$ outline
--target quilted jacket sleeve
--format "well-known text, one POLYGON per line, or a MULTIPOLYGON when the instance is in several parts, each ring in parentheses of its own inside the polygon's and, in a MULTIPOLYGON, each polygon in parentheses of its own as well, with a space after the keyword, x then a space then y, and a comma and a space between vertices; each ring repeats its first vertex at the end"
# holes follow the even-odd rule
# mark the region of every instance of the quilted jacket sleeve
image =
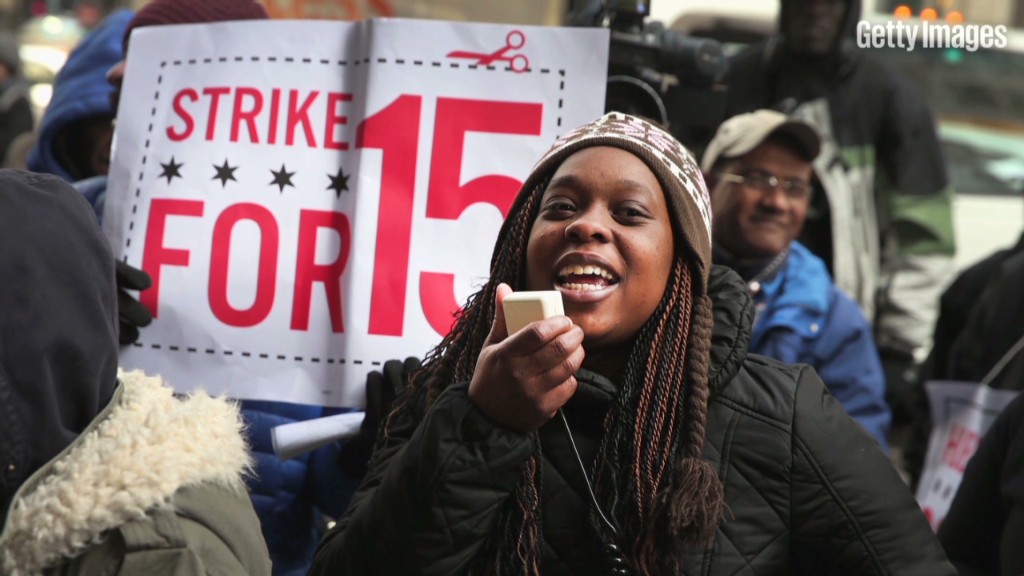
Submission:
POLYGON ((957 572, 947 560, 936 537, 929 527, 912 494, 874 440, 845 414, 840 404, 829 394, 815 372, 809 368, 802 371, 797 383, 792 440, 792 573, 806 576, 828 574, 834 576, 851 575, 957 576, 957 572))
POLYGON ((409 421, 392 423, 393 441, 378 447, 369 471, 344 516, 321 542, 310 575, 363 574, 443 575, 464 573, 473 556, 482 547, 500 509, 518 483, 522 468, 534 448, 529 436, 496 427, 473 406, 467 396, 468 385, 462 384, 447 389, 419 423, 409 421))

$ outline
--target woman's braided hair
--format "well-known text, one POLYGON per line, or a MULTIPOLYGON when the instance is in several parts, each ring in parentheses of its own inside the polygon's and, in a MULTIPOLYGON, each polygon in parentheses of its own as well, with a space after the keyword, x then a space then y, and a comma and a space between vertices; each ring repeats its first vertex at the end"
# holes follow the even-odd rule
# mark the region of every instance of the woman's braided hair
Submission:
MULTIPOLYGON (((713 537, 724 509, 722 485, 714 469, 700 457, 705 435, 712 315, 698 256, 682 237, 679 217, 673 221, 677 247, 671 273, 660 304, 635 337, 617 397, 607 415, 593 473, 597 499, 618 526, 617 543, 637 574, 677 574, 685 547, 706 545, 713 537)), ((526 248, 531 228, 538 215, 541 198, 555 167, 535 171, 518 196, 503 226, 493 254, 489 281, 467 301, 449 334, 428 355, 390 417, 409 412, 418 420, 447 386, 470 380, 493 319, 498 284, 504 282, 516 289, 523 288, 526 268, 526 248)), ((506 501, 483 549, 477 555, 471 574, 541 574, 541 453, 538 435, 534 434, 535 452, 524 464, 514 497, 506 501)), ((592 523, 604 539, 612 538, 592 514, 592 523)), ((666 195, 674 194, 661 178, 666 195)))

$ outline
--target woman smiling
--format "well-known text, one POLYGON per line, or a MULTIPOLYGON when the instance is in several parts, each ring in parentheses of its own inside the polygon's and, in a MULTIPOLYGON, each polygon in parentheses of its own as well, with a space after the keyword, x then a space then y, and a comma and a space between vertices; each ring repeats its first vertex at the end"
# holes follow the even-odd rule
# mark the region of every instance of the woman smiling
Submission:
POLYGON ((874 441, 846 416, 811 369, 745 355, 753 311, 745 285, 733 272, 712 267, 709 198, 693 156, 665 132, 640 119, 613 112, 560 138, 526 180, 497 239, 488 283, 468 300, 451 333, 431 352, 403 392, 380 435, 369 472, 348 511, 322 543, 311 574, 890 574, 955 575, 909 492, 874 441), (512 335, 506 332, 501 302, 514 290, 559 290, 566 314, 536 321, 512 335))

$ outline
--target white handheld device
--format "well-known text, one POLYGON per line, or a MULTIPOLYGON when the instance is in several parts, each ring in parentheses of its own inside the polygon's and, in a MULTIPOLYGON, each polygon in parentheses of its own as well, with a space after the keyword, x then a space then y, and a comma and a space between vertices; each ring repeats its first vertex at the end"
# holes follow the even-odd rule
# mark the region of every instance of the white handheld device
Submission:
POLYGON ((503 302, 503 309, 508 335, 513 334, 534 321, 558 315, 564 315, 564 311, 561 293, 554 290, 546 291, 526 291, 516 292, 507 296, 503 302))

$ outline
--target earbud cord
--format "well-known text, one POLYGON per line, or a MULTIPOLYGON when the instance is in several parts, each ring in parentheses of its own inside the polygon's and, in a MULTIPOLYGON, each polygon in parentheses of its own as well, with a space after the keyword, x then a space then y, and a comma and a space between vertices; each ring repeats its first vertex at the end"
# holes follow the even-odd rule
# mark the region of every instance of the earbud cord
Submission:
POLYGON ((576 460, 582 473, 591 502, 603 522, 614 536, 618 536, 615 528, 609 520, 604 514, 597 500, 590 481, 588 475, 586 468, 583 463, 567 420, 563 411, 559 408, 558 413, 561 419, 576 460))
MULTIPOLYGON (((613 538, 617 538, 617 532, 614 526, 605 515, 597 500, 590 481, 588 473, 577 448, 572 432, 563 411, 559 408, 558 412, 577 463, 583 476, 590 500, 600 518, 607 527, 613 538)), ((611 557, 613 575, 629 575, 626 562, 616 544, 612 543, 605 543, 606 551, 611 557)))

